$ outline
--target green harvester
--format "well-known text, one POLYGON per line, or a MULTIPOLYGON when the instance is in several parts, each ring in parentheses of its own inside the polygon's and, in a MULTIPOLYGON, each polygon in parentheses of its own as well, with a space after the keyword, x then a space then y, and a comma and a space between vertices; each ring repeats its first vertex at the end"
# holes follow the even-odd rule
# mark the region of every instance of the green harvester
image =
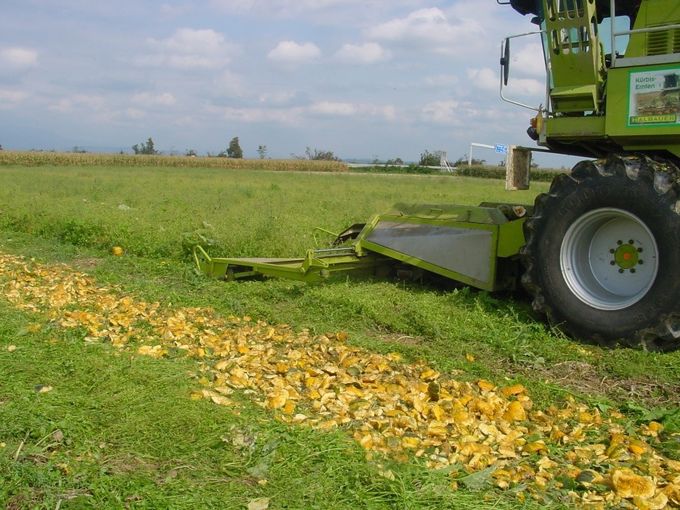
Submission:
POLYGON ((538 150, 584 157, 569 173, 555 177, 548 193, 539 195, 533 205, 483 203, 476 207, 447 204, 396 204, 392 211, 374 216, 365 224, 355 224, 337 235, 328 248, 309 250, 303 259, 213 258, 198 245, 194 250, 195 264, 208 275, 229 280, 256 277, 280 277, 309 282, 321 281, 338 272, 367 271, 379 274, 389 271, 425 272, 488 291, 524 288, 532 295, 533 308, 571 336, 608 345, 623 344, 661 351, 680 348, 680 1, 670 0, 496 0, 523 15, 531 15, 536 31, 508 37, 501 43, 501 98, 535 112, 527 133, 538 147, 510 147, 507 159, 507 189, 528 188, 531 151, 538 150), (510 41, 523 37, 541 38, 547 79, 545 101, 535 108, 506 97, 511 62, 510 41))

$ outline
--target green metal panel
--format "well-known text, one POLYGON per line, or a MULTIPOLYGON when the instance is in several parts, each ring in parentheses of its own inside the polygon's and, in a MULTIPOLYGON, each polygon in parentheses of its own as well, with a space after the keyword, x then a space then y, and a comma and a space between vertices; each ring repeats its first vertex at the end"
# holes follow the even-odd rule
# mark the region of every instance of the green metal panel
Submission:
POLYGON ((387 217, 391 216, 401 218, 407 217, 413 221, 421 220, 428 221, 432 220, 439 221, 456 221, 476 223, 497 224, 509 221, 497 205, 489 206, 471 206, 451 204, 411 204, 399 203, 392 207, 391 211, 384 214, 373 217, 371 221, 373 221, 378 217, 387 217))
POLYGON ((523 218, 515 220, 509 221, 500 225, 499 226, 498 244, 497 251, 497 256, 503 258, 508 258, 517 255, 526 242, 525 240, 523 228, 526 218, 523 218))
POLYGON ((605 117, 601 116, 577 117, 568 117, 556 117, 548 119, 545 123, 546 134, 550 138, 558 138, 566 140, 578 140, 591 139, 596 140, 604 138, 605 134, 605 117))
MULTIPOLYGON (((632 34, 624 57, 631 58, 680 53, 680 29, 674 29, 664 31, 632 34)), ((674 24, 680 24, 680 3, 676 0, 642 0, 633 28, 638 29, 674 24)))

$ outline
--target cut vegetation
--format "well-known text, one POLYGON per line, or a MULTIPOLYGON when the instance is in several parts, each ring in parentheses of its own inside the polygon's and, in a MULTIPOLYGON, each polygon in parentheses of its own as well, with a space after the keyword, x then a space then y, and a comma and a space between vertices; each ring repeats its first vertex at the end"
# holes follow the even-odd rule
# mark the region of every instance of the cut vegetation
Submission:
POLYGON ((215 169, 0 166, 0 230, 1 271, 0 370, 5 375, 0 391, 0 501, 9 508, 117 507, 334 508, 559 507, 585 503, 653 508, 678 503, 680 424, 678 388, 680 356, 625 349, 606 350, 569 341, 534 320, 526 298, 374 280, 336 280, 320 287, 282 281, 227 283, 209 281, 193 272, 185 249, 198 239, 212 245, 218 254, 294 256, 314 244, 313 226, 337 230, 399 201, 477 203, 483 200, 532 201, 529 192, 505 196, 500 182, 459 177, 281 173, 215 169), (111 247, 121 246, 124 256, 112 256, 111 247))

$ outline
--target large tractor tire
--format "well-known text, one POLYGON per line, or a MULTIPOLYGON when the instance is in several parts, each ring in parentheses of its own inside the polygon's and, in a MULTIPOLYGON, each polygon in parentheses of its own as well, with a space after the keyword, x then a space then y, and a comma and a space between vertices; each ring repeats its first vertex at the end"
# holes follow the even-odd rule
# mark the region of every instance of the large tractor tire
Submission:
POLYGON ((521 281, 533 297, 533 310, 547 315, 550 322, 571 336, 609 346, 620 344, 664 351, 680 348, 680 170, 670 162, 661 163, 648 158, 631 156, 579 162, 569 175, 560 175, 552 182, 549 192, 537 197, 533 216, 525 223, 526 246, 520 251, 525 270, 521 281))

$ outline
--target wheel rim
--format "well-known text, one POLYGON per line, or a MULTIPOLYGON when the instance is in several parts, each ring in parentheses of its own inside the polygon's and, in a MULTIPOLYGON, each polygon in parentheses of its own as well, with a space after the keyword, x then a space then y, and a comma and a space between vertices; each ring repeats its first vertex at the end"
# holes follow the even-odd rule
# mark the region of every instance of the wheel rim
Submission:
POLYGON ((635 304, 645 296, 654 283, 658 270, 658 249, 654 236, 644 222, 632 213, 617 208, 603 208, 588 212, 577 219, 569 228, 563 239, 560 252, 560 263, 563 276, 570 289, 579 300, 594 308, 602 310, 620 310, 635 304))

